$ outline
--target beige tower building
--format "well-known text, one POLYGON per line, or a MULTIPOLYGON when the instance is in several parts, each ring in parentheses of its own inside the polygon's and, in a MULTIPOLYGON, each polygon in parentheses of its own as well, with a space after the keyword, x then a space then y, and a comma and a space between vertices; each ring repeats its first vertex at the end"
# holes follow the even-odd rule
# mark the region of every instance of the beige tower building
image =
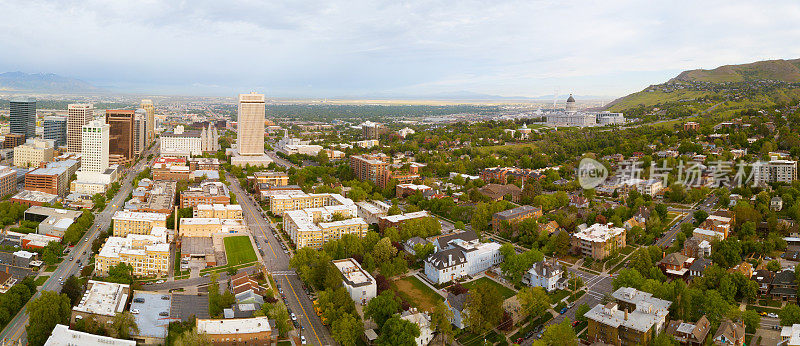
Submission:
POLYGON ((264 155, 265 111, 265 100, 264 95, 253 92, 249 94, 240 94, 238 108, 238 124, 237 135, 238 153, 244 156, 251 155, 264 155))
POLYGON ((154 111, 155 113, 153 101, 149 99, 143 99, 141 102, 141 108, 145 110, 147 115, 146 122, 146 139, 148 143, 153 140, 155 134, 154 131, 154 111))
POLYGON ((92 104, 68 104, 67 142, 68 151, 72 153, 80 153, 82 150, 82 127, 94 119, 94 108, 92 104))

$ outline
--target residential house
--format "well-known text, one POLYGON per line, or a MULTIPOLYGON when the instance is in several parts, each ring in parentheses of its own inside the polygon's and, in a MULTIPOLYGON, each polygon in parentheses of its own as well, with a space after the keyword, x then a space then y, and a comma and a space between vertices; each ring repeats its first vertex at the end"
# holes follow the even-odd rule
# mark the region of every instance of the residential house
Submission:
POLYGON ((756 282, 759 290, 759 294, 764 295, 768 294, 771 288, 772 282, 774 278, 775 273, 766 269, 759 269, 754 272, 750 279, 756 282))
POLYGON ((551 292, 557 289, 563 289, 566 285, 567 278, 563 276, 564 272, 562 265, 558 263, 554 258, 550 261, 545 260, 534 263, 532 267, 523 275, 522 282, 527 285, 534 287, 543 287, 546 291, 551 292))
POLYGON ((713 264, 711 260, 707 258, 696 258, 692 264, 689 268, 689 278, 692 279, 696 277, 700 277, 704 276, 704 273, 707 268, 713 264))
POLYGON ((488 184, 478 189, 477 188, 478 193, 487 197, 493 201, 499 201, 505 199, 509 200, 513 202, 518 203, 521 197, 522 191, 518 186, 511 184, 502 185, 498 184, 488 184))
POLYGON ((425 260, 424 267, 424 272, 429 280, 436 284, 440 284, 461 278, 466 275, 467 268, 467 260, 463 253, 458 249, 452 248, 435 253, 425 260))
POLYGON ((692 237, 686 240, 685 240, 683 249, 682 254, 689 257, 700 258, 705 258, 711 256, 711 242, 700 237, 692 237))
POLYGON ((684 346, 700 346, 704 345, 711 326, 705 315, 704 315, 695 323, 690 323, 679 320, 670 321, 666 328, 666 334, 671 336, 679 343, 684 346))
POLYGON ((415 308, 411 308, 411 309, 403 312, 400 316, 401 319, 408 321, 418 326, 420 334, 415 340, 417 346, 426 346, 432 341, 434 333, 431 328, 432 327, 430 315, 426 312, 420 312, 415 308))
POLYGON ((589 200, 583 196, 574 194, 569 196, 569 205, 572 206, 579 208, 588 208, 589 206, 589 200))
POLYGON ((716 333, 713 338, 714 345, 735 346, 743 346, 745 339, 745 327, 743 322, 737 324, 729 320, 725 320, 719 326, 716 333))
POLYGON ((467 298, 468 298, 469 294, 468 292, 456 295, 452 293, 448 292, 448 294, 445 302, 451 312, 453 317, 451 321, 453 325, 462 330, 465 326, 465 314, 468 312, 465 310, 467 298))
POLYGON ((583 256, 589 256, 597 260, 601 260, 607 257, 616 251, 626 246, 626 233, 625 228, 615 227, 611 224, 604 224, 596 223, 587 228, 577 232, 572 235, 572 251, 583 256))
POLYGON ((784 269, 774 275, 771 285, 770 294, 773 298, 784 300, 788 301, 796 297, 797 289, 797 283, 795 277, 794 269, 784 269))
POLYGON ((779 345, 786 346, 800 346, 800 324, 794 324, 791 326, 783 326, 780 335, 780 341, 779 345))
POLYGON ((671 253, 661 258, 663 259, 656 264, 669 276, 676 277, 685 277, 689 270, 695 259, 684 255, 680 253, 671 253))

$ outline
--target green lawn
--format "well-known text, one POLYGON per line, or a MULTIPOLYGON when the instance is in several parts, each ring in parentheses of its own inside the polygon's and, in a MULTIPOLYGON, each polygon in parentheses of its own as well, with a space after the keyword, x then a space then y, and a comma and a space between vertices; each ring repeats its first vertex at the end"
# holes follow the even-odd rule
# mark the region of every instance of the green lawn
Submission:
POLYGON ((463 285, 466 289, 471 289, 479 285, 485 285, 494 286, 503 297, 504 300, 513 296, 517 293, 509 288, 500 284, 493 280, 487 277, 482 277, 478 279, 464 284, 463 285))
POLYGON ((551 301, 551 303, 554 304, 558 302, 564 298, 570 295, 570 292, 566 290, 557 290, 549 294, 551 301))
POLYGON ((421 310, 432 311, 437 303, 444 300, 444 298, 414 276, 410 276, 402 279, 392 281, 391 284, 392 289, 404 299, 421 310))
POLYGON ((40 276, 35 279, 35 284, 38 286, 40 286, 44 284, 47 279, 49 279, 50 276, 40 276))
POLYGON ((255 252, 248 236, 233 236, 224 238, 224 242, 228 264, 229 265, 236 265, 253 262, 257 260, 255 252))
POLYGON ((47 272, 54 272, 56 270, 57 266, 55 265, 50 265, 46 267, 44 271, 47 272))

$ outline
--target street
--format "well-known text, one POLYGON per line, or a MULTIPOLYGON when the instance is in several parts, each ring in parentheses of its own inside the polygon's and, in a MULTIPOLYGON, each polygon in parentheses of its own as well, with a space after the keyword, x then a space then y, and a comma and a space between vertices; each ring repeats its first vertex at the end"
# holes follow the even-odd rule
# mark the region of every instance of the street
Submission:
MULTIPOLYGON (((86 264, 92 255, 91 249, 92 243, 102 231, 106 230, 110 225, 113 214, 124 206, 125 199, 132 191, 132 180, 145 168, 149 166, 148 160, 142 159, 128 173, 122 182, 118 192, 106 205, 103 211, 95 215, 94 223, 86 233, 81 241, 72 248, 48 279, 31 300, 38 298, 43 290, 60 292, 61 288, 58 278, 66 279, 79 272, 81 266, 78 262, 86 264)), ((19 341, 23 344, 27 342, 25 327, 28 323, 27 304, 19 311, 0 334, 0 339, 6 342, 15 342, 19 341)), ((158 145, 156 144, 149 150, 141 155, 145 157, 151 153, 157 153, 158 145)))
POLYGON ((334 343, 327 329, 316 314, 311 300, 304 289, 301 281, 297 274, 289 268, 289 255, 284 251, 275 235, 271 226, 265 219, 250 195, 243 191, 239 184, 238 180, 231 176, 229 179, 231 192, 235 194, 238 202, 242 207, 245 219, 256 242, 263 252, 263 256, 265 268, 272 273, 276 284, 280 285, 286 297, 285 301, 287 306, 296 316, 302 327, 301 332, 310 343, 321 345, 333 345, 334 343))

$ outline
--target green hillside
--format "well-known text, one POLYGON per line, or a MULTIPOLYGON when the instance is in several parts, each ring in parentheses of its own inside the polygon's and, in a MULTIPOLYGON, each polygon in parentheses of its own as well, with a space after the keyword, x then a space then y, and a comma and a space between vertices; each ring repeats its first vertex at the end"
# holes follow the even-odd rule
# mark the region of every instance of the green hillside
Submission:
POLYGON ((760 80, 767 80, 780 81, 792 83, 796 82, 800 82, 800 59, 793 60, 770 60, 738 65, 726 65, 710 70, 705 70, 701 69, 684 71, 671 81, 704 82, 716 83, 735 82, 744 82, 760 80))
POLYGON ((716 105, 715 111, 734 108, 738 105, 760 106, 767 107, 800 99, 800 59, 793 60, 771 60, 739 65, 728 65, 709 70, 695 70, 685 71, 663 84, 652 85, 639 92, 631 94, 613 101, 605 106, 608 111, 623 112, 632 116, 638 116, 651 112, 652 108, 669 109, 681 108, 681 113, 695 113, 716 105))

